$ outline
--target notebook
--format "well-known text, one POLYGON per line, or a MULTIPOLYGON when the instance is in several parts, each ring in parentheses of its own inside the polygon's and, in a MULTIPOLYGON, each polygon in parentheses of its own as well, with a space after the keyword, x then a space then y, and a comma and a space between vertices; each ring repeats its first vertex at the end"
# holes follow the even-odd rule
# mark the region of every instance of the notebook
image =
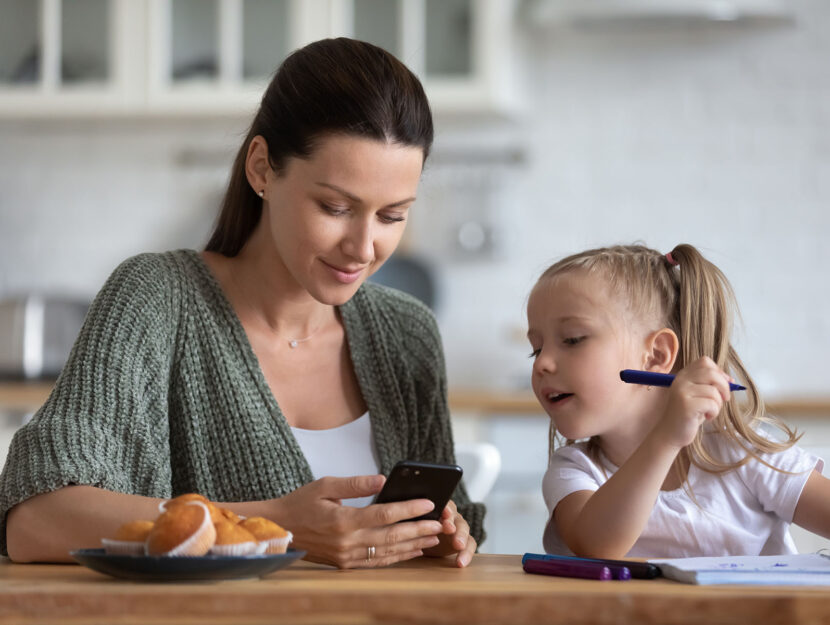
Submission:
POLYGON ((648 560, 660 568, 664 576, 677 581, 694 584, 741 584, 764 585, 811 585, 830 586, 830 557, 818 553, 772 556, 742 556, 704 557, 648 560))

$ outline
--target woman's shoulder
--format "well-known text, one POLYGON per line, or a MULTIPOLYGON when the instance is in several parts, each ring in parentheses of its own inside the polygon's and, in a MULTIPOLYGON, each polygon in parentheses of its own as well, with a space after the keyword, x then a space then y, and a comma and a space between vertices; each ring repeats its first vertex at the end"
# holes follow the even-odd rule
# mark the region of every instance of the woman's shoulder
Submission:
POLYGON ((175 315, 186 291, 197 287, 199 280, 199 257, 197 252, 190 250, 178 250, 166 252, 152 252, 137 254, 122 261, 112 272, 96 296, 92 306, 92 312, 97 316, 110 314, 120 316, 129 315, 142 318, 175 315))
POLYGON ((197 252, 193 250, 181 249, 172 251, 160 252, 145 252, 129 257, 121 262, 112 273, 111 279, 122 280, 140 280, 144 281, 161 280, 165 282, 178 279, 188 274, 192 274, 198 267, 199 260, 197 252))

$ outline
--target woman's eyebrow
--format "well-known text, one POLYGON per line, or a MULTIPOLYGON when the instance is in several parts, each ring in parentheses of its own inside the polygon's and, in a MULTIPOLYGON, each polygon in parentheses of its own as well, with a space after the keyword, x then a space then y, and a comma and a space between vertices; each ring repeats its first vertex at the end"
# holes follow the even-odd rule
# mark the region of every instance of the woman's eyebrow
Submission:
MULTIPOLYGON (((353 202, 362 204, 364 203, 362 199, 350 192, 336 185, 324 182, 317 182, 316 184, 333 190, 343 195, 353 202)), ((407 204, 415 201, 416 197, 410 197, 388 205, 384 208, 392 208, 407 204)))

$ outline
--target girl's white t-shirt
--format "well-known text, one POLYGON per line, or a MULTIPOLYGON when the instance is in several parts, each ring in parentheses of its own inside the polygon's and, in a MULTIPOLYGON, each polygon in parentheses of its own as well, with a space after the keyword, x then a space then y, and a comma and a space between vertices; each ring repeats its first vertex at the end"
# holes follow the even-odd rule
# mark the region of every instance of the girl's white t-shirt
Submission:
MULTIPOLYGON (((824 461, 794 445, 781 453, 761 455, 767 462, 789 473, 774 470, 755 460, 724 474, 712 474, 692 466, 688 478, 695 499, 683 488, 660 492, 644 531, 628 553, 628 557, 651 558, 746 555, 777 555, 797 552, 788 529, 803 488, 813 469, 821 472, 824 461)), ((603 457, 606 472, 586 453, 587 443, 583 442, 555 449, 543 481, 543 492, 549 515, 543 538, 545 550, 552 554, 573 555, 557 533, 551 513, 563 498, 576 491, 596 490, 618 469, 603 457)), ((743 454, 722 435, 711 431, 704 442, 715 455, 730 462, 738 460, 743 454)))
MULTIPOLYGON (((374 475, 379 473, 379 462, 375 448, 369 413, 367 412, 357 419, 339 427, 319 430, 310 430, 291 427, 291 429, 305 456, 315 479, 327 476, 340 477, 347 477, 359 475, 374 475)), ((355 507, 364 507, 372 502, 374 496, 341 500, 343 504, 355 507)))

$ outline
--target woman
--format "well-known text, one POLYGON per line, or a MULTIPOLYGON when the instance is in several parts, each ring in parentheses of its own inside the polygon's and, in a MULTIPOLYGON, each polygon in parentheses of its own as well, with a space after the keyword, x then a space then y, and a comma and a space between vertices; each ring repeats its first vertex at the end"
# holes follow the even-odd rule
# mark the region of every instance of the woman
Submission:
POLYGON ((13 440, 0 484, 0 546, 14 561, 63 561, 72 548, 95 546, 125 521, 155 517, 160 499, 196 491, 242 514, 269 517, 294 532, 294 547, 307 550, 309 559, 342 567, 382 566, 422 555, 455 555, 457 566, 467 566, 482 535, 483 506, 471 503, 461 487, 439 521, 398 522, 423 514, 433 506, 424 500, 358 507, 343 505, 344 500, 373 497, 398 459, 453 462, 442 349, 434 318, 422 304, 396 291, 365 283, 399 244, 433 135, 430 109, 418 79, 390 54, 372 45, 346 38, 313 43, 287 57, 269 87, 237 157, 217 225, 204 253, 185 250, 130 258, 115 271, 95 300, 77 342, 49 400, 13 440))

